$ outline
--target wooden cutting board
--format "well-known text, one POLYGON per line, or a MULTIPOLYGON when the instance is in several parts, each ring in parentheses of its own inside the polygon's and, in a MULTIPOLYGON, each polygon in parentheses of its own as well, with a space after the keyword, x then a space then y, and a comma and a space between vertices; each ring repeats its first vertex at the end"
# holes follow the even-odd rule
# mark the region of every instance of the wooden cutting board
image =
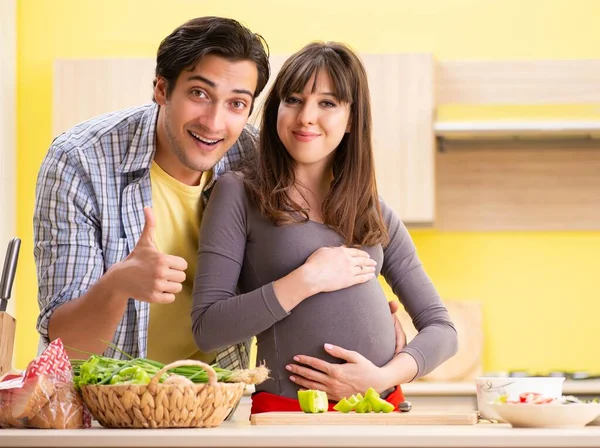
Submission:
POLYGON ((0 377, 1 377, 11 370, 15 337, 16 323, 15 319, 6 312, 0 312, 0 377))
POLYGON ((251 415, 251 425, 258 425, 374 425, 473 425, 477 423, 477 411, 470 412, 414 411, 403 413, 399 412, 358 414, 353 412, 347 414, 338 412, 328 412, 320 414, 312 414, 300 412, 269 412, 251 415))

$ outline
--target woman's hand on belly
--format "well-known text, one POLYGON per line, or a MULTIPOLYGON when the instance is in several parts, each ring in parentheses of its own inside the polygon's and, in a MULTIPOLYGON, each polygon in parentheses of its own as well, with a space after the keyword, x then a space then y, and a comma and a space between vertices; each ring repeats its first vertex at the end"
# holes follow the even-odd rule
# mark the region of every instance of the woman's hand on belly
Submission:
POLYGON ((322 247, 311 254, 303 265, 273 283, 273 290, 284 311, 289 312, 307 298, 322 292, 329 292, 336 291, 364 283, 375 278, 375 273, 377 262, 370 258, 369 254, 360 249, 341 247, 322 247))
MULTIPOLYGON (((298 355, 294 358, 298 364, 291 364, 286 367, 291 373, 290 380, 302 387, 309 389, 317 389, 325 391, 331 399, 339 400, 344 397, 359 393, 363 394, 367 388, 372 387, 381 393, 388 388, 396 385, 393 378, 388 379, 385 374, 391 369, 379 368, 359 353, 331 345, 326 343, 325 348, 328 353, 335 357, 346 360, 346 364, 332 364, 310 356, 298 355), (305 367, 299 364, 303 364, 312 368, 305 367)), ((395 354, 399 354, 406 344, 406 335, 395 313, 399 308, 399 304, 394 301, 388 303, 394 325, 396 340, 395 354)))
POLYGON ((314 289, 320 292, 327 292, 336 291, 360 284, 375 278, 376 261, 370 258, 368 253, 358 249, 343 246, 339 247, 322 247, 309 256, 304 265, 309 281, 314 284, 314 289))
POLYGON ((345 364, 332 364, 313 357, 301 355, 295 356, 294 360, 299 364, 290 364, 286 367, 291 374, 290 380, 302 387, 308 389, 316 389, 325 391, 331 400, 337 400, 358 393, 364 393, 371 386, 380 393, 392 386, 386 377, 385 370, 378 367, 357 352, 348 350, 329 344, 325 344, 325 350, 332 356, 345 360, 345 364))

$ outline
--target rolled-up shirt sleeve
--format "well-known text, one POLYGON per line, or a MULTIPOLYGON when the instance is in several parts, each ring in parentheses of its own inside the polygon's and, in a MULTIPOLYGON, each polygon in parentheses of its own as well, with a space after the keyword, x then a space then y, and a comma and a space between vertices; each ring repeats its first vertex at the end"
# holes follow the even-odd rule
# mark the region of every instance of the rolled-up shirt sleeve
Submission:
POLYGON ((52 147, 43 162, 38 177, 33 221, 34 227, 34 256, 36 265, 38 285, 38 301, 40 312, 37 322, 37 329, 42 339, 41 344, 45 345, 49 342, 48 327, 51 316, 58 307, 67 302, 84 294, 104 274, 104 260, 100 242, 100 232, 97 220, 96 205, 90 190, 91 187, 79 173, 77 162, 73 162, 65 152, 58 147, 52 147))

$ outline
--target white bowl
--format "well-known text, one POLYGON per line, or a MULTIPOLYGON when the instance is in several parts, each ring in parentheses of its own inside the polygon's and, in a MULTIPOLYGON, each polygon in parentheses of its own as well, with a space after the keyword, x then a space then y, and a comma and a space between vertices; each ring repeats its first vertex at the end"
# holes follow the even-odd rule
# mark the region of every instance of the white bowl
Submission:
POLYGON ((490 420, 504 420, 490 407, 490 403, 494 403, 501 395, 508 395, 510 400, 519 400, 519 395, 528 392, 539 393, 546 397, 553 398, 558 398, 562 396, 562 390, 565 377, 527 377, 519 378, 485 377, 478 377, 476 380, 476 386, 478 410, 482 418, 490 420))
POLYGON ((520 403, 514 404, 506 403, 504 404, 491 404, 490 407, 504 420, 517 428, 576 428, 585 426, 600 415, 600 404, 589 404, 585 403, 571 404, 530 404, 520 403))

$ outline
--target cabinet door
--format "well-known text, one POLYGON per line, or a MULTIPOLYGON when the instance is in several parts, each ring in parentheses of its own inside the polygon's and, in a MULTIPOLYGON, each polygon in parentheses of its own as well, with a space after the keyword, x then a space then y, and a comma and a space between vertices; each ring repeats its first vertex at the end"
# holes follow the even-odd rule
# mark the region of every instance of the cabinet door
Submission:
POLYGON ((146 58, 117 58, 113 59, 80 59, 58 60, 54 61, 53 86, 53 137, 68 130, 73 126, 95 116, 139 105, 151 103, 153 95, 153 84, 155 65, 154 59, 146 58))
POLYGON ((432 54, 384 54, 380 55, 361 55, 366 67, 368 74, 372 100, 373 136, 378 187, 380 194, 406 224, 432 224, 435 215, 434 154, 435 145, 433 129, 434 111, 434 60, 432 54))

